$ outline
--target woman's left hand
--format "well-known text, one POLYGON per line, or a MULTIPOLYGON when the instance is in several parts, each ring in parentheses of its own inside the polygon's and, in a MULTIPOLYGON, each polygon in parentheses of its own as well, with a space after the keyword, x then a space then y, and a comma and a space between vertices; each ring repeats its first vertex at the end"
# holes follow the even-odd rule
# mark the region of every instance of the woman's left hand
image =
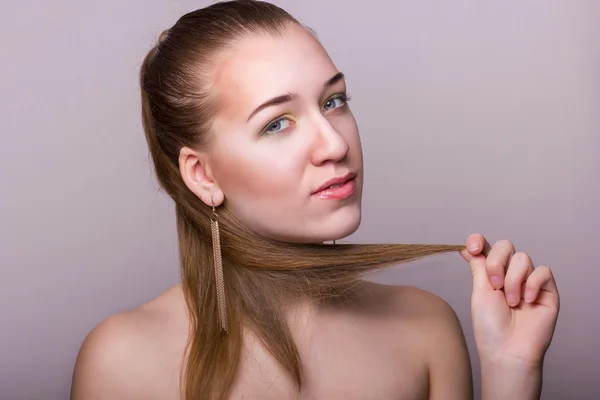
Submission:
POLYGON ((513 365, 517 362, 530 367, 541 367, 546 352, 552 340, 559 311, 559 295, 552 271, 546 266, 535 267, 528 253, 516 252, 512 242, 505 240, 497 242, 492 248, 482 235, 475 234, 468 237, 466 243, 467 249, 460 252, 462 256, 470 265, 473 278, 473 289, 471 305, 472 317, 475 340, 482 362, 504 363, 513 365))

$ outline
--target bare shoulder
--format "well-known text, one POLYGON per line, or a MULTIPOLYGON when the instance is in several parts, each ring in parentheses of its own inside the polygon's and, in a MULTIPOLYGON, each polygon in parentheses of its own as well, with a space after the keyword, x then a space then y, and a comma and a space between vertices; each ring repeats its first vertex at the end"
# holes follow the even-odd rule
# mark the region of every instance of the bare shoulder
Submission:
POLYGON ((362 293, 360 305, 369 315, 377 315, 383 324, 400 325, 404 328, 416 330, 420 339, 426 342, 443 339, 464 341, 464 337, 460 323, 454 310, 445 300, 434 294, 418 288, 409 286, 396 286, 379 284, 365 281, 360 289, 362 293))
POLYGON ((147 303, 133 310, 116 314, 106 319, 92 330, 85 339, 78 354, 74 372, 71 396, 71 400, 115 399, 140 399, 165 398, 164 393, 171 393, 169 398, 173 396, 173 385, 178 383, 179 365, 185 344, 187 330, 186 321, 182 319, 177 290, 173 288, 147 303))
POLYGON ((391 313, 395 317, 406 318, 417 320, 422 323, 454 323, 457 319, 455 312, 447 302, 438 296, 434 294, 418 288, 410 286, 398 286, 386 285, 365 281, 361 285, 362 301, 360 302, 368 307, 374 307, 381 308, 385 311, 384 315, 391 313))
POLYGON ((444 300, 436 295, 416 287, 404 286, 389 286, 369 282, 364 285, 369 294, 365 296, 382 308, 379 315, 386 316, 385 323, 392 332, 404 332, 404 337, 426 362, 429 373, 430 389, 430 399, 467 399, 472 398, 472 376, 470 359, 465 338, 461 324, 453 308, 444 300))

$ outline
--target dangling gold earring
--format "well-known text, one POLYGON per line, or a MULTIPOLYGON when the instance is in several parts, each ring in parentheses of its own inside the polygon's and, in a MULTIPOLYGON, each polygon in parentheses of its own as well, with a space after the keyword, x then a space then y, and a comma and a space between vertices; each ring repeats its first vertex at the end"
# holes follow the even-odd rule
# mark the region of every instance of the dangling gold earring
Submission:
POLYGON ((212 235, 213 252, 215 272, 217 296, 218 315, 221 328, 221 330, 227 332, 228 328, 227 313, 227 306, 226 301, 222 259, 220 241, 218 217, 213 200, 211 195, 212 209, 212 214, 210 218, 212 235))

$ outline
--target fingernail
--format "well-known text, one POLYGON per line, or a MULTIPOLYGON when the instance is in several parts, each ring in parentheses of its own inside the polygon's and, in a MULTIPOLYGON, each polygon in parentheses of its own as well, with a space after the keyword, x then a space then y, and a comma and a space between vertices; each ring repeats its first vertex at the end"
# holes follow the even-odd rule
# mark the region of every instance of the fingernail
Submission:
POLYGON ((502 288, 503 284, 503 283, 502 279, 498 276, 493 276, 490 278, 490 282, 492 286, 496 289, 498 289, 502 288))
POLYGON ((474 243, 469 246, 469 250, 474 251, 480 250, 479 249, 479 245, 476 243, 474 243))
POLYGON ((512 293, 507 293, 506 296, 507 303, 511 306, 516 306, 518 303, 519 302, 517 297, 516 295, 512 293))
POLYGON ((533 292, 531 291, 526 291, 524 295, 524 298, 527 303, 532 303, 534 300, 535 296, 533 292))

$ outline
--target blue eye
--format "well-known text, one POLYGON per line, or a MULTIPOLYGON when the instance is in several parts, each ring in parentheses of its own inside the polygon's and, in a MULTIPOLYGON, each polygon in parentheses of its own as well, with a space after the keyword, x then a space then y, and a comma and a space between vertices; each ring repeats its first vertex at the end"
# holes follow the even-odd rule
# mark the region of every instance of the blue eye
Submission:
POLYGON ((267 125, 263 132, 264 135, 271 135, 283 132, 290 128, 293 123, 288 117, 282 117, 273 121, 267 125))
POLYGON ((344 94, 345 95, 339 95, 328 100, 326 102, 323 106, 323 109, 327 111, 328 110, 340 108, 345 106, 349 100, 349 96, 344 94))

